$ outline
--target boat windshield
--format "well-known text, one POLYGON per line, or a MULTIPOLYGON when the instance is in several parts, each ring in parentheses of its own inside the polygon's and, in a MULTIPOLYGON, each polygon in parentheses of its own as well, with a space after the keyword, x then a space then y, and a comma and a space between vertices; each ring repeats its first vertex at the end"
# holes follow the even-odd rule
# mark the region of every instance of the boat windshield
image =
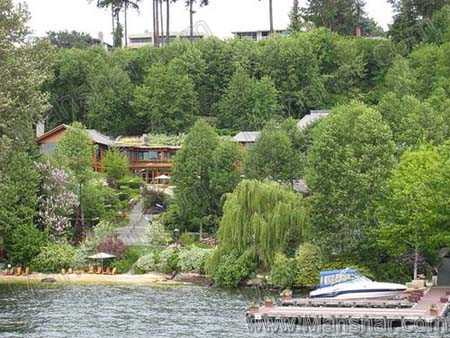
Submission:
POLYGON ((343 270, 325 271, 321 273, 320 287, 324 287, 331 286, 341 283, 353 281, 358 280, 362 280, 369 281, 371 280, 362 275, 358 271, 351 269, 345 269, 343 270))

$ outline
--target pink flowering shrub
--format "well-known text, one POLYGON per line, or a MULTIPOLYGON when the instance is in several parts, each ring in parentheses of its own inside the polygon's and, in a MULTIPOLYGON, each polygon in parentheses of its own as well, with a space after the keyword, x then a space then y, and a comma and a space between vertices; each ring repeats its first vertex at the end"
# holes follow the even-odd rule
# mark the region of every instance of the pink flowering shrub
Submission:
POLYGON ((39 215, 42 225, 48 230, 50 235, 55 239, 65 236, 71 226, 71 219, 74 213, 75 208, 79 205, 77 195, 70 190, 70 176, 63 170, 52 166, 49 162, 36 164, 42 176, 42 185, 41 187, 42 193, 39 200, 39 215))
POLYGON ((121 258, 124 254, 127 248, 123 241, 119 239, 115 236, 107 236, 97 247, 97 252, 102 252, 111 254, 116 256, 117 258, 121 258))

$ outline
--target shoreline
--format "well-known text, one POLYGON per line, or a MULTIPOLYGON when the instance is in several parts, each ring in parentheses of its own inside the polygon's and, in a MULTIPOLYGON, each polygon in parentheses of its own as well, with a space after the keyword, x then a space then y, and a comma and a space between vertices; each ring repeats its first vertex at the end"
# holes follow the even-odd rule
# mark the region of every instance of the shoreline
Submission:
POLYGON ((174 279, 170 279, 170 275, 158 273, 149 273, 140 275, 128 274, 107 275, 80 273, 67 274, 41 273, 31 273, 33 274, 20 276, 10 275, 0 275, 0 285, 5 284, 27 284, 31 283, 35 284, 48 285, 75 284, 96 285, 120 285, 165 286, 196 285, 208 285, 208 279, 202 275, 182 273, 178 275, 174 279), (51 282, 42 281, 45 279, 51 279, 51 282))

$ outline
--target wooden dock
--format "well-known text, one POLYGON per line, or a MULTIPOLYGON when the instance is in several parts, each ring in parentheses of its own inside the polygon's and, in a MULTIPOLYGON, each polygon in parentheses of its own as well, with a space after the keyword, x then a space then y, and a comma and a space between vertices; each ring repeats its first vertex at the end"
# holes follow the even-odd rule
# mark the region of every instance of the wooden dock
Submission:
POLYGON ((406 322, 422 321, 428 323, 434 323, 444 318, 449 310, 449 298, 450 288, 433 287, 427 290, 422 298, 416 303, 409 303, 405 301, 384 301, 376 300, 342 301, 331 299, 327 301, 323 299, 312 300, 310 299, 294 299, 290 301, 285 300, 278 306, 267 303, 262 306, 249 309, 246 314, 247 320, 251 322, 278 320, 290 320, 295 321, 300 324, 307 320, 336 321, 334 320, 367 322, 367 320, 381 320, 389 323, 394 326, 406 322))
POLYGON ((406 300, 340 300, 336 299, 316 298, 295 298, 293 299, 285 299, 281 301, 281 306, 313 307, 331 307, 354 308, 411 308, 416 304, 406 300))

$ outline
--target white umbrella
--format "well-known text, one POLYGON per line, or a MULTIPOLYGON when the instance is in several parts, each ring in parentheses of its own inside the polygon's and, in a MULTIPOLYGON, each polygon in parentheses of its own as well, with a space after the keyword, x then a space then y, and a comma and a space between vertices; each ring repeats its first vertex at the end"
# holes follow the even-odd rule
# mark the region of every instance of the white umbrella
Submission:
POLYGON ((114 255, 102 252, 100 253, 98 253, 94 255, 88 257, 88 258, 93 259, 106 259, 115 258, 116 256, 114 255))
POLYGON ((104 259, 109 259, 117 257, 114 255, 102 252, 94 255, 88 257, 88 258, 93 259, 100 259, 102 263, 102 272, 103 270, 103 263, 104 259))
POLYGON ((157 180, 169 180, 172 178, 169 176, 165 175, 161 175, 154 178, 157 180))

